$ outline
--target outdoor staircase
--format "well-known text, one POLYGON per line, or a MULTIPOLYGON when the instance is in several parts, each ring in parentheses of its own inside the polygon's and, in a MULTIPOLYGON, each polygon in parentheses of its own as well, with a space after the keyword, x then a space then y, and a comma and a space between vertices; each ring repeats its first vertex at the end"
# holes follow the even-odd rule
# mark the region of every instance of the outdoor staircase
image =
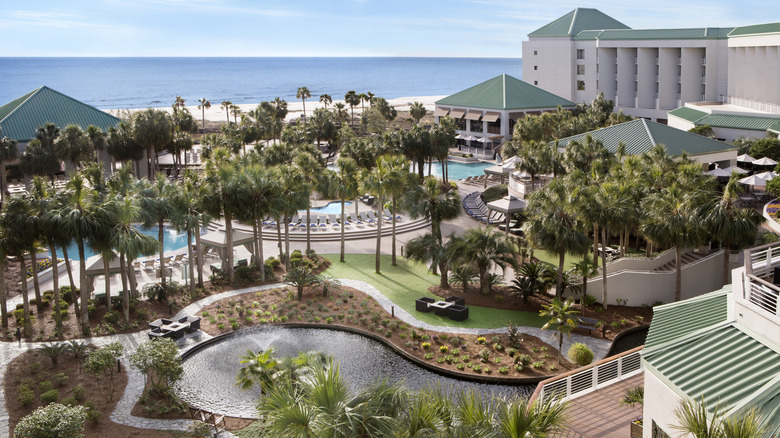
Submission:
MULTIPOLYGON (((691 252, 683 253, 681 257, 682 266, 695 262, 707 256, 708 254, 699 253, 691 252)), ((676 262, 673 258, 673 260, 653 270, 657 272, 672 271, 676 270, 676 262)))

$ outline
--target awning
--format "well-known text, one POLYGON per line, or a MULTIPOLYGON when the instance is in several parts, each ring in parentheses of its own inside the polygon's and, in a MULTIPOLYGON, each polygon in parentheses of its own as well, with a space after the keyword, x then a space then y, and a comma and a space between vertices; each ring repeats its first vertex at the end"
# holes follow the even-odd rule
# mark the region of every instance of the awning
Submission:
POLYGON ((437 107, 435 110, 433 115, 438 117, 442 117, 447 115, 450 111, 450 109, 449 108, 445 108, 437 107))
POLYGON ((483 115, 483 120, 492 123, 497 121, 500 117, 500 113, 496 112, 486 112, 484 116, 483 115))
POLYGON ((482 111, 476 110, 469 110, 466 114, 465 118, 469 120, 475 120, 475 121, 479 120, 482 116, 482 111))
POLYGON ((462 109, 452 109, 450 113, 450 117, 454 119, 458 119, 463 118, 466 112, 466 110, 462 109))

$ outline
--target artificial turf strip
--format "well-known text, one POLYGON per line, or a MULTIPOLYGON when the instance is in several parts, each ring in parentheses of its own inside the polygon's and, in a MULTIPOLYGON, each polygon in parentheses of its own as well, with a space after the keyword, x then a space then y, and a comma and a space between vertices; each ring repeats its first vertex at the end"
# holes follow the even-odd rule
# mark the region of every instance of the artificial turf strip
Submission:
MULTIPOLYGON (((433 325, 474 328, 493 328, 506 327, 511 321, 520 326, 540 327, 547 321, 533 312, 507 310, 473 306, 469 306, 469 317, 466 321, 458 322, 430 313, 417 312, 415 308, 415 300, 422 297, 440 298, 428 292, 427 288, 438 283, 439 277, 431 274, 423 264, 413 263, 402 257, 397 257, 397 267, 391 266, 391 255, 381 255, 381 274, 375 274, 375 256, 370 254, 347 254, 344 263, 339 262, 339 254, 324 254, 332 265, 323 273, 335 278, 359 280, 371 284, 396 305, 422 321, 433 325)), ((478 293, 476 285, 471 285, 470 294, 478 293)), ((455 294, 462 295, 462 291, 455 290, 455 294)))

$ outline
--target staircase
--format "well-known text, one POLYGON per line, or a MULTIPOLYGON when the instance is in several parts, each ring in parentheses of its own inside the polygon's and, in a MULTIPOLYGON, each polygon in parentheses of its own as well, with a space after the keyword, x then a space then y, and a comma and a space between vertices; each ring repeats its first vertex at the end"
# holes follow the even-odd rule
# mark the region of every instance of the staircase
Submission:
MULTIPOLYGON (((683 253, 681 257, 682 266, 695 262, 707 256, 708 254, 699 253, 691 252, 683 253)), ((673 258, 673 260, 653 270, 659 272, 672 271, 676 270, 676 262, 673 258)))

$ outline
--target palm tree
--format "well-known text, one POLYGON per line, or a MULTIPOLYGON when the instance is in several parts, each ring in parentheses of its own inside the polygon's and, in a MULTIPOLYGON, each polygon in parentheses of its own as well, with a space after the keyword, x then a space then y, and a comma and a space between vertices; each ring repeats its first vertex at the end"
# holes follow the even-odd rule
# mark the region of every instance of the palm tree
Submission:
POLYGON ((463 284, 463 293, 468 294, 468 285, 478 279, 478 272, 474 266, 467 264, 460 264, 452 269, 448 279, 449 283, 456 284, 463 284))
POLYGON ((311 94, 307 87, 303 86, 305 87, 299 87, 296 94, 296 98, 301 99, 303 107, 304 119, 306 119, 305 100, 311 97, 311 94))
POLYGON ((538 142, 529 142, 522 144, 516 153, 519 159, 516 165, 516 169, 528 173, 531 178, 531 190, 535 190, 535 184, 536 176, 547 173, 551 170, 552 161, 550 154, 551 150, 549 145, 545 142, 542 141, 538 142))
POLYGON ((233 162, 222 160, 226 152, 223 148, 223 153, 214 153, 213 160, 209 160, 205 174, 205 188, 202 193, 201 202, 206 213, 215 218, 223 218, 225 225, 226 241, 227 245, 226 258, 223 262, 229 280, 232 284, 234 277, 233 242, 233 220, 238 211, 242 211, 245 206, 242 202, 243 188, 241 184, 240 171, 233 162))
POLYGON ((198 107, 202 112, 202 129, 205 129, 205 110, 210 108, 211 107, 211 103, 205 97, 203 98, 198 100, 199 104, 198 107))
POLYGON ((133 139, 136 145, 147 151, 147 171, 150 179, 154 179, 153 167, 152 165, 157 152, 164 150, 169 145, 173 138, 173 125, 171 116, 164 111, 150 109, 133 113, 132 124, 133 139))
POLYGON ((207 225, 209 220, 208 215, 204 214, 199 204, 202 188, 197 174, 187 172, 183 183, 175 186, 170 200, 172 209, 170 220, 171 225, 179 232, 185 231, 187 235, 187 258, 189 265, 189 278, 190 292, 194 295, 196 268, 199 272, 199 286, 202 281, 202 265, 198 262, 203 258, 196 259, 195 252, 199 258, 202 251, 199 244, 201 227, 207 225), (196 251, 193 251, 193 233, 196 237, 196 251))
POLYGON ((438 241, 442 242, 441 229, 441 223, 446 220, 451 220, 457 218, 461 212, 460 200, 457 192, 441 185, 439 180, 433 176, 429 176, 423 180, 422 185, 413 185, 406 193, 403 199, 404 210, 408 211, 409 215, 413 219, 423 218, 431 221, 431 229, 432 235, 436 236, 438 241))
POLYGON ((457 258, 457 249, 460 239, 453 234, 449 236, 447 244, 443 244, 430 232, 409 241, 406 246, 405 255, 409 260, 430 264, 431 272, 436 276, 438 268, 440 279, 440 288, 449 288, 449 279, 448 272, 452 264, 457 258))
POLYGON ((285 233, 285 249, 284 253, 285 267, 288 271, 290 267, 289 223, 292 216, 298 213, 299 210, 306 209, 310 204, 311 187, 307 182, 301 170, 289 165, 283 165, 278 167, 278 173, 277 177, 280 184, 279 201, 275 209, 281 212, 283 216, 285 233))
POLYGON ((0 219, 2 223, 4 249, 7 254, 15 257, 20 263, 21 288, 23 301, 23 316, 22 320, 24 336, 29 338, 32 334, 30 322, 29 295, 28 291, 25 258, 25 254, 29 247, 34 244, 36 237, 34 230, 29 227, 27 222, 32 213, 29 203, 24 198, 13 198, 3 205, 4 213, 0 219))
POLYGON ((19 163, 20 170, 27 175, 34 175, 49 176, 53 180, 53 174, 60 170, 60 164, 55 155, 53 148, 44 146, 44 143, 37 139, 32 139, 26 146, 19 163))
POLYGON ((549 275, 549 267, 544 263, 536 261, 531 261, 521 264, 517 271, 516 276, 512 283, 511 289, 520 292, 523 297, 523 302, 527 304, 529 297, 534 294, 541 293, 545 293, 549 285, 547 279, 549 275))
POLYGON ((346 110, 345 104, 340 102, 336 102, 333 111, 335 118, 338 122, 342 122, 346 121, 349 115, 346 110))
POLYGON ((48 122, 38 128, 36 132, 35 139, 40 141, 44 148, 49 149, 53 149, 55 143, 58 136, 60 132, 60 128, 51 122, 48 122))
POLYGON ((351 158, 340 156, 336 163, 336 171, 334 171, 329 179, 330 191, 341 202, 340 219, 340 261, 345 262, 345 225, 346 221, 345 212, 346 199, 353 199, 359 196, 359 170, 355 161, 351 158))
POLYGON ((75 168, 79 168, 82 161, 90 158, 94 152, 89 138, 79 125, 72 124, 65 127, 61 132, 54 144, 55 155, 59 160, 71 162, 75 168))
POLYGON ((426 115, 427 111, 424 105, 420 102, 414 102, 410 107, 410 116, 414 119, 416 124, 419 124, 421 119, 426 115))
MULTIPOLYGON (((399 177, 399 170, 393 166, 391 157, 387 156, 383 156, 377 159, 375 168, 364 172, 362 184, 366 192, 370 193, 376 197, 376 203, 381 210, 384 205, 384 197, 386 192, 391 184, 395 184, 399 177)), ((375 271, 378 275, 380 272, 380 263, 382 220, 380 219, 376 223, 377 231, 376 248, 375 271)))
POLYGON ((602 304, 604 311, 607 308, 608 288, 606 262, 606 249, 609 243, 608 238, 609 238, 611 229, 622 229, 626 222, 626 218, 630 209, 630 199, 626 196, 626 192, 621 184, 609 181, 597 186, 590 186, 593 191, 593 196, 588 200, 591 200, 591 211, 594 211, 595 221, 601 231, 601 244, 605 250, 601 251, 602 271, 602 304))
POLYGON ((297 296, 299 301, 302 301, 303 295, 303 290, 307 287, 316 285, 320 283, 322 277, 316 274, 309 268, 305 266, 297 266, 297 267, 290 269, 284 277, 284 281, 289 285, 295 287, 297 290, 297 296))
POLYGON ((234 123, 238 123, 237 120, 237 116, 241 114, 242 112, 239 106, 234 104, 231 104, 229 108, 230 112, 234 117, 234 123))
MULTIPOLYGON (((397 266, 396 257, 396 234, 398 210, 398 200, 405 192, 409 182, 411 179, 409 171, 409 161, 400 155, 388 156, 385 160, 391 171, 389 175, 390 177, 386 186, 386 194, 390 196, 391 205, 392 225, 391 252, 391 262, 392 266, 397 266)), ((379 204, 379 217, 383 216, 383 206, 379 204)))
POLYGON ((676 182, 669 187, 665 188, 660 192, 652 194, 641 203, 644 213, 642 224, 642 231, 650 241, 658 245, 669 247, 675 246, 675 269, 676 273, 675 288, 675 301, 679 301, 682 297, 681 292, 681 277, 682 254, 685 249, 701 244, 706 238, 706 225, 703 219, 702 208, 702 190, 691 187, 680 187, 676 182))
MULTIPOLYGON (((8 190, 6 186, 7 184, 6 163, 7 163, 16 159, 18 154, 17 141, 6 137, 0 137, 0 202, 4 202, 8 190)), ((0 128, 0 135, 2 131, 0 128)))
POLYGON ((358 94, 353 90, 349 90, 345 95, 345 103, 350 106, 351 114, 350 125, 354 119, 354 107, 360 104, 362 100, 358 94))
POLYGON ((246 195, 248 199, 248 207, 245 211, 242 220, 251 221, 253 228, 255 250, 253 252, 255 265, 260 268, 261 281, 266 282, 265 271, 262 267, 264 262, 262 221, 268 217, 272 217, 278 214, 272 210, 279 204, 281 190, 274 172, 269 169, 259 165, 251 165, 246 168, 244 174, 246 181, 246 195))
POLYGON ((543 189, 535 192, 530 197, 527 209, 529 219, 524 226, 526 235, 534 246, 544 249, 557 254, 559 258, 558 273, 556 285, 556 297, 562 297, 562 278, 566 252, 577 254, 585 254, 589 247, 588 237, 580 231, 581 227, 573 207, 576 203, 572 198, 572 191, 563 179, 556 178, 543 189))
POLYGON ((755 241, 759 226, 766 220, 756 210, 749 208, 738 208, 736 204, 739 200, 739 195, 742 190, 738 182, 738 177, 735 172, 726 185, 720 198, 708 213, 707 217, 708 227, 713 236, 723 241, 724 254, 723 265, 723 284, 728 283, 729 272, 728 265, 730 252, 735 246, 738 251, 755 243, 755 241))
POLYGON ((554 298, 550 305, 543 305, 544 309, 540 311, 540 316, 545 317, 550 317, 549 321, 542 326, 543 330, 552 328, 558 332, 557 334, 559 342, 558 354, 558 362, 561 363, 562 353, 563 334, 570 334, 576 326, 574 316, 579 312, 575 310, 573 300, 570 298, 563 302, 558 298, 554 298))
POLYGON ((230 122, 229 117, 229 111, 232 104, 232 103, 233 102, 226 100, 222 102, 220 108, 225 110, 226 112, 226 118, 228 123, 230 122))
MULTIPOLYGON (((301 151, 295 158, 295 166, 305 182, 310 187, 318 187, 324 171, 324 167, 321 162, 316 159, 313 155, 306 151, 301 151)), ((306 244, 306 253, 308 254, 311 249, 311 237, 310 232, 311 227, 307 225, 306 244)), ((311 209, 311 202, 306 202, 306 223, 311 225, 311 219, 310 215, 311 209)))
POLYGON ((594 276, 598 273, 598 265, 592 261, 593 260, 586 256, 581 261, 574 263, 574 272, 582 277, 581 298, 581 302, 583 314, 584 316, 588 279, 594 276))
POLYGON ((248 389, 254 386, 255 382, 259 385, 261 393, 265 393, 270 390, 274 383, 274 376, 278 371, 280 364, 278 360, 274 357, 275 353, 274 348, 270 347, 265 350, 261 350, 256 352, 249 350, 241 357, 239 363, 244 365, 239 370, 236 380, 236 385, 242 389, 248 389))
POLYGON ((505 269, 507 265, 515 267, 516 263, 516 257, 518 253, 518 248, 512 241, 501 233, 495 233, 493 227, 484 228, 479 227, 468 229, 460 240, 456 251, 461 259, 477 268, 479 274, 480 290, 482 294, 487 295, 491 294, 491 282, 488 277, 489 272, 495 265, 505 269))
POLYGON ((107 144, 108 136, 106 132, 99 128, 93 125, 89 125, 87 128, 86 133, 91 150, 95 152, 95 158, 97 163, 99 158, 97 153, 106 150, 107 144))
POLYGON ((763 436, 767 433, 765 424, 766 420, 756 407, 745 409, 726 418, 717 405, 714 411, 710 411, 703 399, 699 402, 686 398, 674 412, 680 424, 672 427, 686 436, 690 435, 696 438, 750 438, 763 436))
POLYGON ((144 226, 148 227, 157 226, 158 230, 159 260, 159 269, 161 280, 161 284, 165 287, 166 281, 166 276, 164 250, 164 228, 165 222, 173 216, 174 212, 172 202, 176 193, 174 184, 168 181, 164 176, 160 175, 152 184, 141 191, 141 201, 140 210, 143 220, 144 226))
POLYGON ((333 103, 332 97, 328 94, 322 94, 320 97, 320 102, 323 103, 325 109, 327 110, 327 107, 328 105, 333 103))

